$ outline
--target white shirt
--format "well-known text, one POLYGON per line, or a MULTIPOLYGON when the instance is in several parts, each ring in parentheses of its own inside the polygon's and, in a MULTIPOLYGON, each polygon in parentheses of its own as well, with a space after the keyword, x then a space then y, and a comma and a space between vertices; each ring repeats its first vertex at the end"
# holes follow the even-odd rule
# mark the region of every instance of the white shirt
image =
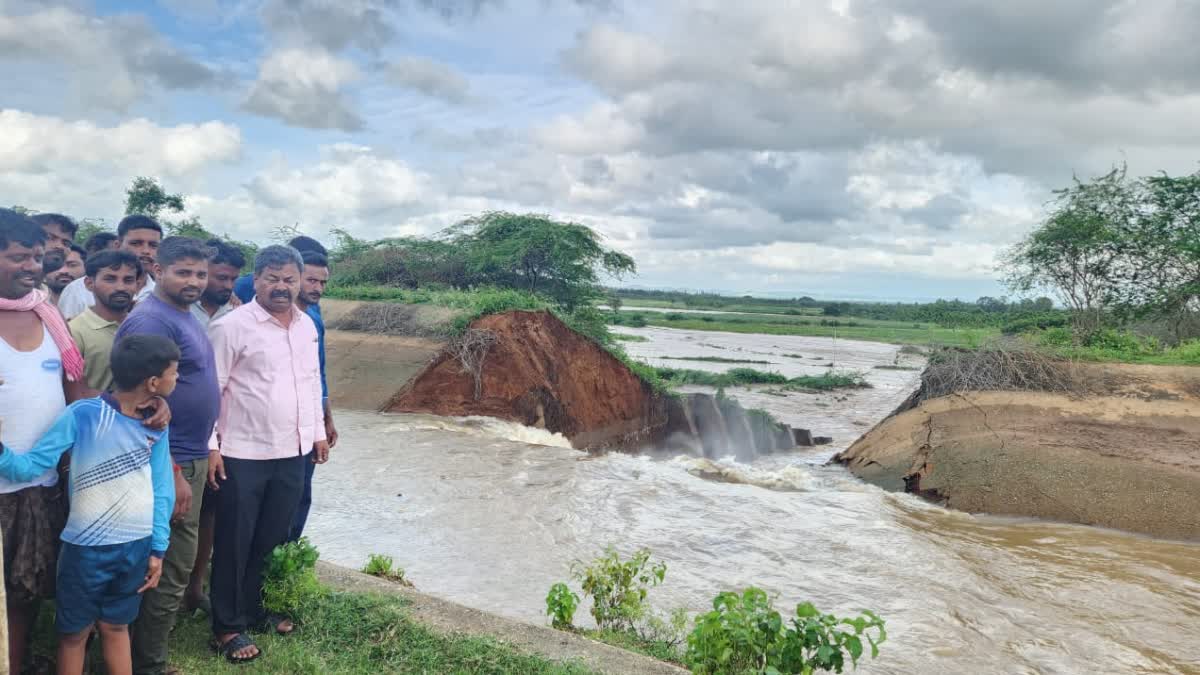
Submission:
MULTIPOLYGON (((85 277, 81 277, 67 285, 62 292, 57 306, 67 321, 80 314, 95 303, 94 295, 85 286, 85 277)), ((139 301, 152 294, 156 285, 153 278, 147 276, 145 286, 135 295, 134 302, 139 301)))
MULTIPOLYGON (((62 382, 63 369, 60 351, 44 325, 42 344, 31 352, 21 352, 12 347, 0 337, 0 415, 3 420, 2 437, 6 450, 18 454, 29 452, 66 408, 62 382)), ((58 480, 57 469, 52 467, 30 482, 12 482, 0 477, 0 494, 5 494, 36 486, 54 486, 58 480)))
POLYGON ((206 329, 210 328, 212 323, 224 316, 235 309, 229 301, 218 308, 218 309, 211 317, 198 300, 190 306, 191 313, 206 329))

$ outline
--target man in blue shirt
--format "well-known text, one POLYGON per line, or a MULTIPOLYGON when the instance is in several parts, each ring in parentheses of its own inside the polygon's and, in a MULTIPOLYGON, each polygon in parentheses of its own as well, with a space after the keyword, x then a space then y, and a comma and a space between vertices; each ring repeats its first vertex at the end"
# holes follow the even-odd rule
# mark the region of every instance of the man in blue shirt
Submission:
POLYGON ((198 240, 185 237, 168 237, 161 242, 157 256, 158 283, 153 294, 137 304, 118 330, 117 341, 128 335, 147 334, 164 336, 172 340, 181 351, 178 385, 168 401, 175 413, 170 422, 170 452, 177 468, 174 477, 176 500, 172 521, 171 542, 164 561, 162 578, 158 587, 146 593, 140 613, 132 632, 134 673, 140 675, 160 675, 167 670, 167 641, 194 564, 204 485, 207 479, 208 447, 220 406, 214 354, 205 329, 191 312, 191 305, 199 300, 206 287, 211 250, 198 240))
MULTIPOLYGON (((328 261, 325 255, 312 251, 301 254, 305 266, 301 276, 301 285, 295 305, 313 319, 318 332, 318 353, 320 365, 324 421, 327 439, 331 448, 336 444, 338 436, 333 420, 325 375, 325 326, 319 310, 319 302, 325 290, 329 276, 328 261)), ((310 509, 312 500, 312 479, 316 464, 309 461, 306 466, 304 491, 295 517, 289 540, 299 539, 302 535, 310 509)))

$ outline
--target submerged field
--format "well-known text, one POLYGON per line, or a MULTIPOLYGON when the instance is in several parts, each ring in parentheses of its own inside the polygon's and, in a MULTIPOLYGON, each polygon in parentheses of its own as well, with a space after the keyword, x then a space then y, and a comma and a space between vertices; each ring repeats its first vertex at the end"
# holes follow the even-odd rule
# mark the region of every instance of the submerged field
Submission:
POLYGON ((1000 334, 999 328, 944 328, 931 323, 920 323, 853 318, 839 319, 810 316, 792 316, 777 314, 747 314, 727 313, 697 314, 628 310, 621 310, 614 323, 630 327, 651 326, 691 330, 776 335, 791 335, 840 338, 897 344, 938 345, 972 347, 1000 334))

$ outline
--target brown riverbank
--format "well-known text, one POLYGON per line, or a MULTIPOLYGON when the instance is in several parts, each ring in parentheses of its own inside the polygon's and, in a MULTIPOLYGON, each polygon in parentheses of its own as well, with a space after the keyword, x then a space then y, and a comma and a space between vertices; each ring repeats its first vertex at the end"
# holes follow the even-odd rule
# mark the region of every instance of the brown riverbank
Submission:
POLYGON ((1096 387, 1086 395, 1021 391, 966 392, 922 400, 888 418, 834 458, 860 477, 890 490, 913 492, 959 510, 1042 518, 1116 528, 1162 537, 1200 541, 1200 514, 1194 509, 1200 484, 1200 368, 1148 366, 1074 366, 1096 387))

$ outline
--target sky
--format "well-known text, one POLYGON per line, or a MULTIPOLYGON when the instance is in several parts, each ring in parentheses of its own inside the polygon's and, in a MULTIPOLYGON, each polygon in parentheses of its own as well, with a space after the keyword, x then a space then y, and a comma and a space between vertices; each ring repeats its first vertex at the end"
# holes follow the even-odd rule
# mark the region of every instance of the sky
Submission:
POLYGON ((336 226, 364 238, 429 234, 488 209, 543 213, 590 226, 638 262, 639 274, 619 282, 630 286, 847 299, 920 299, 1000 295, 996 258, 1042 219, 1055 189, 1127 162, 1131 174, 1192 173, 1200 156, 1199 2, 1184 0, 537 0, 35 0, 0 0, 0 203, 117 221, 132 177, 154 175, 212 230, 262 243, 276 227, 292 225, 321 240, 336 226))

